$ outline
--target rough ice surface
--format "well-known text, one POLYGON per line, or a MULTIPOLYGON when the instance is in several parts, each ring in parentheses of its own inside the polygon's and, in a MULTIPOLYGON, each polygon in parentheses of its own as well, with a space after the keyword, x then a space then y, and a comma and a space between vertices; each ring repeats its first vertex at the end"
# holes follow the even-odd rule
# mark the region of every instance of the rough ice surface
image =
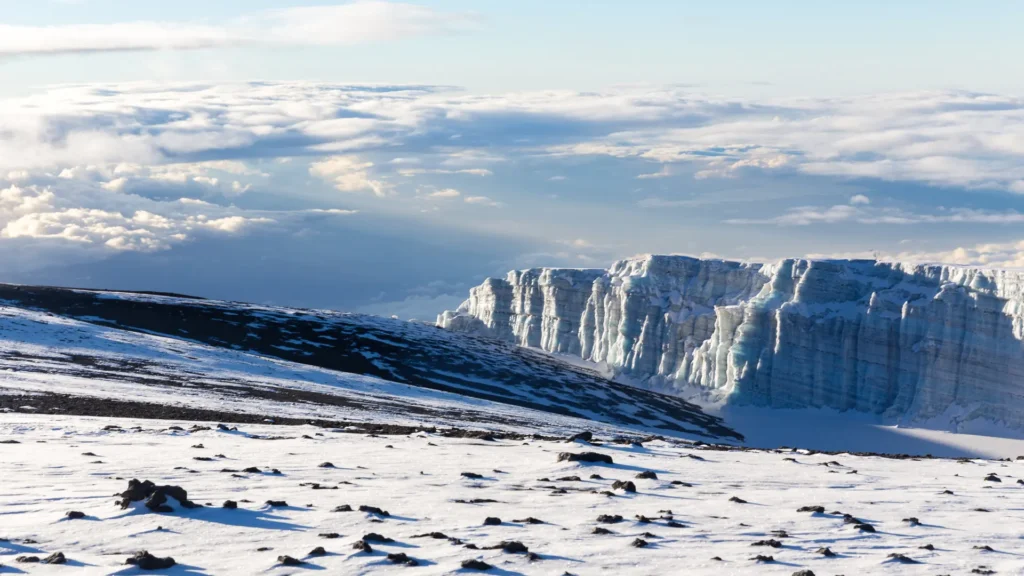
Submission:
POLYGON ((869 261, 788 259, 772 264, 753 264, 676 256, 644 256, 617 262, 608 270, 537 269, 510 273, 505 280, 491 279, 471 290, 470 298, 456 312, 446 312, 437 319, 442 327, 485 335, 601 363, 652 388, 725 401, 730 404, 791 408, 818 407, 873 413, 897 422, 923 424, 957 429, 974 420, 988 420, 1019 429, 1024 425, 1024 272, 869 261))

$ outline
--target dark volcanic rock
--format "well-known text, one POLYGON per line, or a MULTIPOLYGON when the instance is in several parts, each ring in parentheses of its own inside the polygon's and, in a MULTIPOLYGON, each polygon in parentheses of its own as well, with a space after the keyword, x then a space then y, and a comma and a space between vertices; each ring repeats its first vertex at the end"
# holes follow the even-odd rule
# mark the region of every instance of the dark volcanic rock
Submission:
POLYGON ((528 547, 518 541, 502 541, 500 544, 484 548, 487 549, 501 549, 503 552, 512 554, 519 553, 525 553, 529 552, 528 547))
POLYGON ((824 547, 819 549, 815 552, 826 557, 834 557, 838 555, 832 551, 829 547, 824 547))
POLYGON ((264 503, 268 506, 273 507, 287 507, 288 505, 286 501, 280 500, 268 500, 264 503))
POLYGON ((592 441, 593 437, 592 433, 588 431, 584 431, 576 434, 570 437, 566 440, 567 442, 582 441, 588 442, 592 441))
POLYGON ((465 560, 461 563, 461 568, 469 570, 475 570, 486 571, 491 569, 493 567, 491 565, 479 560, 473 559, 465 560))
POLYGON ((803 513, 811 513, 824 514, 826 509, 822 506, 803 506, 796 511, 803 513))
POLYGON ((39 563, 42 561, 38 556, 24 555, 23 556, 19 556, 14 560, 19 563, 39 563))
POLYGON ((65 556, 62 552, 56 552, 39 561, 43 564, 50 564, 59 565, 66 564, 67 560, 65 556))
POLYGON ((632 493, 636 493, 636 488, 635 484, 631 481, 626 481, 616 480, 612 485, 612 489, 620 489, 625 492, 632 493))
POLYGON ((538 519, 532 517, 528 517, 524 519, 513 520, 513 522, 529 524, 533 525, 538 524, 544 524, 544 522, 538 519))
POLYGON ((278 563, 285 566, 300 566, 306 563, 303 561, 287 555, 282 555, 277 558, 278 563))
POLYGON ((82 519, 86 516, 83 512, 77 511, 69 511, 65 516, 69 519, 82 519))
POLYGON ((644 471, 636 475, 636 479, 657 479, 656 473, 652 471, 644 471))
POLYGON ((335 512, 349 512, 353 511, 352 507, 350 505, 344 504, 346 505, 340 505, 336 507, 331 511, 335 512))
POLYGON ((591 533, 597 535, 604 535, 613 534, 614 532, 605 528, 601 527, 595 527, 592 531, 591 533))
POLYGON ((237 502, 231 500, 227 500, 222 504, 222 508, 227 509, 236 509, 239 507, 238 506, 237 502))
POLYGON ((730 497, 729 501, 732 502, 742 504, 747 504, 748 502, 738 497, 732 496, 734 497, 730 497))
POLYGON ((631 542, 631 546, 639 548, 647 547, 649 544, 648 542, 640 538, 638 538, 631 542))
POLYGON ((363 536, 362 541, 366 542, 385 543, 391 543, 396 542, 392 539, 377 533, 369 533, 363 536))
POLYGON ((919 563, 918 561, 899 553, 892 553, 887 556, 893 561, 902 564, 915 564, 919 563))
POLYGON ((177 486, 158 486, 148 480, 141 482, 133 478, 129 483, 128 489, 120 494, 121 498, 119 504, 122 509, 127 509, 132 502, 145 500, 145 507, 154 512, 172 512, 173 508, 166 504, 169 497, 175 499, 183 508, 195 508, 200 506, 188 500, 186 490, 177 486))
POLYGON ((606 524, 617 523, 621 522, 624 518, 620 515, 604 515, 604 514, 597 517, 597 522, 606 524))
POLYGON ((327 554, 326 550, 322 547, 316 547, 308 553, 308 556, 323 556, 327 554))
POLYGON ((767 540, 763 540, 752 543, 751 546, 765 546, 774 548, 778 548, 782 547, 782 543, 777 540, 773 539, 769 539, 767 540))
POLYGON ((352 545, 353 549, 366 553, 372 553, 373 551, 371 547, 367 542, 363 540, 359 540, 352 545))
POLYGON ((471 472, 463 472, 462 471, 461 476, 470 479, 483 479, 484 477, 483 475, 471 472))
POLYGON ((362 512, 369 513, 384 517, 389 517, 390 513, 377 507, 364 505, 359 505, 359 511, 362 512))
POLYGON ((559 453, 558 460, 560 462, 564 461, 571 462, 594 463, 613 464, 613 459, 607 455, 594 452, 571 453, 567 452, 559 453))
POLYGON ((141 551, 125 560, 125 564, 129 565, 133 565, 143 570, 161 570, 170 568, 176 564, 175 560, 170 557, 161 558, 152 555, 147 551, 141 551))
POLYGON ((387 560, 394 564, 400 564, 412 567, 413 566, 417 566, 420 564, 414 559, 410 558, 404 553, 391 553, 387 555, 387 560))
POLYGON ((331 533, 321 533, 318 535, 320 538, 329 539, 336 539, 340 537, 340 534, 333 532, 329 532, 331 533))
POLYGON ((488 517, 484 520, 483 525, 488 526, 494 526, 501 525, 502 523, 501 519, 496 517, 488 517))

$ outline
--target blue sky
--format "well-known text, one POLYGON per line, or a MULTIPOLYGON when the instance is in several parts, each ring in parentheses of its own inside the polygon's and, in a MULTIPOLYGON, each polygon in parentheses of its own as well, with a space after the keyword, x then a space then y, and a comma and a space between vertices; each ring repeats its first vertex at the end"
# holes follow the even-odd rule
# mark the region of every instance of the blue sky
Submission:
POLYGON ((447 1, 425 2, 139 1, 69 0, 29 3, 0 0, 0 256, 7 263, 0 280, 188 292, 216 297, 427 317, 456 302, 483 277, 526 266, 606 266, 616 259, 649 251, 763 260, 787 257, 868 257, 990 266, 1024 266, 1024 39, 1024 5, 1018 2, 537 2, 447 1))

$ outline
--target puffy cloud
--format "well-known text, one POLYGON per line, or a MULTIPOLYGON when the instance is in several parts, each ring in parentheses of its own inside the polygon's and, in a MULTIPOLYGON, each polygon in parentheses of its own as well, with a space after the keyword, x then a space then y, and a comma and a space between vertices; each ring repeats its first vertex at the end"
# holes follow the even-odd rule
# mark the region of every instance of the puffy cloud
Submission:
POLYGON ((311 175, 322 179, 331 183, 335 189, 344 192, 354 192, 371 191, 377 196, 388 196, 393 187, 385 181, 371 177, 369 169, 373 167, 373 162, 365 162, 353 156, 334 156, 311 164, 309 170, 311 175))
POLYGON ((329 6, 298 7, 241 15, 229 24, 220 25, 168 22, 118 22, 106 24, 33 26, 13 25, 0 25, 0 55, 19 55, 152 50, 181 50, 231 46, 244 44, 345 45, 431 34, 453 33, 471 28, 475 22, 471 15, 438 12, 426 7, 411 4, 376 1, 361 1, 329 6))

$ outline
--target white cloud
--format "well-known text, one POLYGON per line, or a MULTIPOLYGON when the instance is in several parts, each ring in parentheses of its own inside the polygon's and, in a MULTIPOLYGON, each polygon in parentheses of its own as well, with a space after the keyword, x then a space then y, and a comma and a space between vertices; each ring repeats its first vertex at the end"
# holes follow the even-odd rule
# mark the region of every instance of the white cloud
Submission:
POLYGON ((369 169, 373 167, 373 162, 365 162, 353 156, 334 156, 311 164, 309 170, 311 175, 322 179, 331 183, 335 189, 344 192, 353 192, 372 191, 375 195, 383 197, 391 194, 392 186, 384 180, 371 178, 369 169))
POLYGON ((478 176, 492 176, 493 172, 489 169, 477 168, 459 169, 455 170, 449 169, 422 169, 413 168, 409 169, 401 169, 398 171, 400 175, 409 177, 427 174, 460 174, 478 176))
POLYGON ((426 195, 427 198, 440 199, 447 199, 461 197, 461 193, 457 190, 450 188, 439 190, 430 193, 426 195))
POLYGON ((949 250, 880 252, 876 251, 847 252, 843 253, 819 253, 807 254, 808 258, 832 258, 855 259, 862 258, 914 263, 937 263, 1003 269, 1024 269, 1024 240, 1000 243, 981 243, 970 246, 957 247, 949 250))
POLYGON ((501 207, 503 204, 499 202, 495 201, 488 197, 484 196, 469 196, 464 198, 464 202, 471 204, 487 206, 494 207, 501 207))
POLYGON ((674 174, 672 172, 668 164, 664 164, 659 171, 652 173, 647 173, 636 176, 637 179, 658 179, 670 177, 674 174))
POLYGON ((935 213, 918 213, 889 208, 871 208, 862 203, 855 205, 836 205, 829 207, 816 207, 806 206, 793 208, 781 215, 767 218, 737 218, 724 220, 729 224, 740 224, 747 225, 766 224, 782 226, 801 226, 847 222, 872 225, 890 224, 895 225, 938 224, 1024 224, 1024 213, 1013 211, 994 211, 959 208, 941 210, 935 213))
POLYGON ((446 34, 467 30, 475 25, 475 19, 469 14, 442 13, 423 6, 402 3, 375 1, 360 1, 331 6, 297 7, 243 15, 231 23, 221 25, 167 22, 118 22, 106 24, 32 26, 14 25, 0 25, 0 55, 18 55, 151 50, 182 50, 252 44, 329 45, 347 45, 433 34, 446 34))
POLYGON ((871 203, 870 199, 868 196, 861 194, 856 194, 851 197, 849 203, 852 205, 867 205, 871 203))

